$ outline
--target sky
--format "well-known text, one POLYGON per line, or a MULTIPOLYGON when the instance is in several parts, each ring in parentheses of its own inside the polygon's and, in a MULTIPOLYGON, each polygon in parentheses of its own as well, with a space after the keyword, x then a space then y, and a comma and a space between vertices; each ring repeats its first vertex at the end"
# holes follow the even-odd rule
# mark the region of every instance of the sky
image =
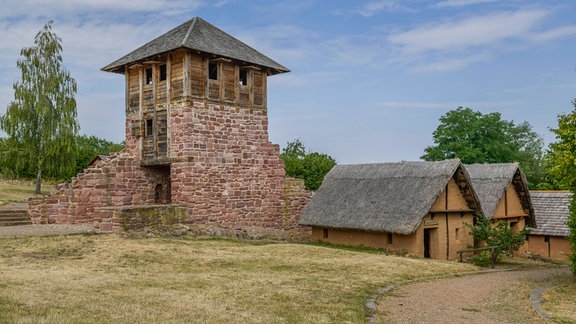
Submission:
POLYGON ((550 128, 556 127, 559 114, 572 112, 576 89, 576 0, 375 0, 369 1, 327 0, 186 0, 0 0, 0 115, 13 98, 12 86, 20 77, 16 64, 22 48, 33 46, 36 33, 49 21, 53 20, 53 30, 62 40, 64 64, 78 84, 76 98, 81 134, 93 135, 116 142, 124 141, 124 79, 120 74, 103 72, 100 68, 197 15, 288 68, 292 72, 271 76, 268 81, 269 139, 284 148, 287 143, 299 138, 310 151, 325 153, 335 158, 339 164, 370 163, 419 160, 426 147, 434 144, 432 136, 442 115, 460 106, 484 113, 500 112, 502 119, 518 123, 527 121, 547 144, 555 140, 550 128))

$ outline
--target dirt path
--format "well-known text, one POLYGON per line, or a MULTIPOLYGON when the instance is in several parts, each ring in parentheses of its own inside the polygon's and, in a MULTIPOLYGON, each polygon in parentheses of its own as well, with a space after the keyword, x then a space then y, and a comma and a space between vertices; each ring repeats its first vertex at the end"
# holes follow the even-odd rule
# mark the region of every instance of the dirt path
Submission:
POLYGON ((567 268, 543 268, 545 269, 495 272, 415 283, 401 286, 387 293, 380 298, 377 305, 378 320, 382 323, 539 323, 543 322, 531 306, 529 301, 530 293, 535 289, 541 286, 548 285, 559 276, 564 276, 570 273, 567 268))
POLYGON ((31 225, 9 226, 0 226, 0 237, 10 237, 33 236, 67 235, 74 234, 94 234, 95 232, 93 225, 89 224, 63 225, 49 224, 51 225, 31 225))

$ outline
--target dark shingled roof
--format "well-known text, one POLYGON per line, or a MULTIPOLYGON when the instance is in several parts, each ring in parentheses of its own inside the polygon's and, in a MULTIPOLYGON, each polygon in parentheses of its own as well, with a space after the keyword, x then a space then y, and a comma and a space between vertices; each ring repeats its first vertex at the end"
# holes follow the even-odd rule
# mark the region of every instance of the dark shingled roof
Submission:
POLYGON ((530 202, 530 197, 525 176, 521 170, 518 163, 497 163, 493 164, 470 164, 465 166, 472 182, 472 185, 480 201, 481 210, 487 218, 492 219, 497 206, 499 202, 502 198, 507 187, 511 184, 513 184, 518 194, 524 210, 528 215, 526 222, 528 226, 535 226, 535 222, 534 211, 530 202))
POLYGON ((180 48, 185 48, 240 61, 253 65, 261 66, 270 69, 271 74, 289 72, 289 69, 271 59, 235 38, 202 19, 197 16, 173 29, 101 69, 110 72, 124 73, 123 67, 128 64, 139 61, 180 48))
POLYGON ((537 228, 531 228, 531 234, 538 235, 545 235, 566 237, 570 235, 570 230, 567 224, 570 215, 569 208, 572 197, 572 193, 568 191, 531 191, 530 194, 533 207, 535 212, 537 228))
POLYGON ((304 210, 300 223, 301 225, 332 228, 348 229, 377 232, 387 232, 403 234, 411 234, 417 229, 423 218, 429 211, 435 201, 444 190, 451 178, 455 177, 460 186, 464 188, 470 209, 476 209, 477 198, 471 188, 467 173, 459 159, 435 162, 406 162, 375 164, 337 165, 327 174, 322 184, 304 210))

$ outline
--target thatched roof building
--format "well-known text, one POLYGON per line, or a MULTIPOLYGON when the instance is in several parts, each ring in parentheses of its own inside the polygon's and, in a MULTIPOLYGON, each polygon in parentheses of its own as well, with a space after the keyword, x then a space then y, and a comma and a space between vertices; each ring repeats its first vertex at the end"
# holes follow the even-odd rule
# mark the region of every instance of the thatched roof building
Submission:
POLYGON ((415 232, 437 199, 445 190, 450 180, 454 179, 468 206, 467 212, 479 209, 478 200, 472 188, 468 173, 458 159, 434 162, 405 162, 376 164, 336 165, 326 176, 323 183, 303 212, 300 224, 307 226, 377 232, 383 232, 407 235, 415 232))
POLYGON ((505 197, 506 190, 512 185, 520 201, 522 208, 527 215, 526 224, 530 226, 536 226, 535 221, 534 210, 530 200, 530 196, 525 176, 521 170, 518 163, 497 163, 495 164, 473 164, 465 165, 473 185, 475 191, 480 201, 481 210, 487 218, 492 219, 496 211, 497 207, 505 197))
POLYGON ((530 194, 532 204, 534 209, 537 228, 531 228, 530 235, 544 235, 566 237, 570 235, 570 230, 567 224, 569 219, 570 213, 569 209, 572 197, 572 193, 568 191, 531 191, 530 194))

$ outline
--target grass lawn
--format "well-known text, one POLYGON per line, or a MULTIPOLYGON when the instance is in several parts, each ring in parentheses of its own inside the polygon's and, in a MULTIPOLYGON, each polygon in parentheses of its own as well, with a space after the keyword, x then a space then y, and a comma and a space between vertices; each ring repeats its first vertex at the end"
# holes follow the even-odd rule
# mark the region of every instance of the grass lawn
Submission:
MULTIPOLYGON (((0 179, 0 206, 4 205, 11 202, 26 202, 29 197, 34 196, 35 185, 31 182, 20 182, 4 180, 0 179)), ((43 184, 42 188, 42 192, 47 193, 53 185, 43 184)))
POLYGON ((476 270, 473 265, 393 256, 373 251, 354 251, 329 247, 294 244, 261 244, 224 240, 176 239, 127 239, 113 235, 7 238, 0 238, 0 322, 35 323, 97 323, 108 322, 131 323, 188 323, 192 322, 227 323, 247 322, 254 323, 325 323, 364 322, 364 303, 377 288, 396 281, 437 274, 476 270))
POLYGON ((548 312, 550 316, 552 316, 555 322, 560 323, 573 323, 576 319, 576 280, 574 277, 566 278, 564 283, 554 287, 544 292, 542 297, 544 301, 542 306, 544 310, 548 312))

